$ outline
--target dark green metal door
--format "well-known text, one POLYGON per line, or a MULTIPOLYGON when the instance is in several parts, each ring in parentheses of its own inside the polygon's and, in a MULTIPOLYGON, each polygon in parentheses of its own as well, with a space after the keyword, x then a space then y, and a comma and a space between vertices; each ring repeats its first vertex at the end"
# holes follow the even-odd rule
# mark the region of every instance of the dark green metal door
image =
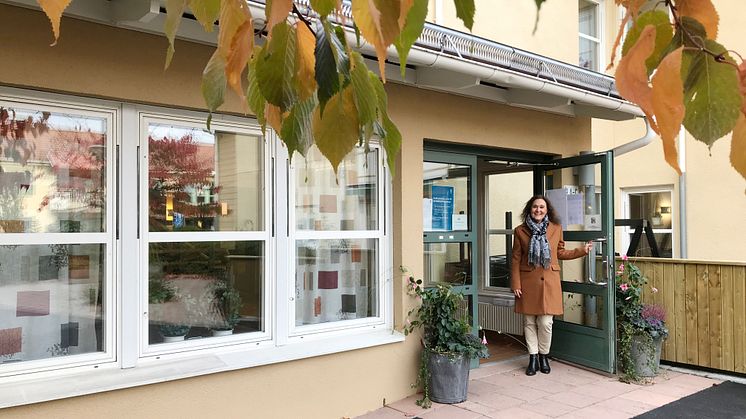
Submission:
POLYGON ((560 261, 561 267, 564 315, 555 316, 551 352, 552 356, 592 368, 612 373, 615 368, 615 333, 614 252, 613 153, 607 152, 555 160, 551 165, 537 167, 534 171, 534 192, 546 195, 557 211, 562 222, 565 247, 569 249, 583 246, 586 241, 594 241, 594 248, 588 256, 576 260, 560 261))

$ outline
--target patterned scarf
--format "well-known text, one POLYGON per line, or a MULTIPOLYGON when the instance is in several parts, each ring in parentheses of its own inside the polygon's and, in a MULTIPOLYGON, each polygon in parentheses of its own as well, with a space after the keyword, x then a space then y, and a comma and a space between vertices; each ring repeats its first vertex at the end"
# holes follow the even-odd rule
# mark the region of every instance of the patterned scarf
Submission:
POLYGON ((550 268, 551 257, 550 250, 546 234, 549 223, 548 217, 546 215, 538 224, 529 216, 527 216, 525 222, 531 231, 531 237, 529 245, 528 258, 529 264, 537 267, 541 266, 545 269, 550 268))

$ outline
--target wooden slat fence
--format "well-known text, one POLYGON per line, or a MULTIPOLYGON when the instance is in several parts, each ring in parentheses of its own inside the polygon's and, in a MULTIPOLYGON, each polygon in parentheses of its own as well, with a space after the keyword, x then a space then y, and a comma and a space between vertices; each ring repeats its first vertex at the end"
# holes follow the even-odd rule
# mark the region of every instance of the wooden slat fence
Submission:
POLYGON ((664 343, 662 355, 663 360, 741 373, 746 373, 746 263, 699 261, 675 259, 630 258, 649 280, 642 299, 647 303, 655 303, 664 307, 667 314, 666 323, 669 329, 669 337, 664 343), (652 292, 653 286, 659 292, 652 292))

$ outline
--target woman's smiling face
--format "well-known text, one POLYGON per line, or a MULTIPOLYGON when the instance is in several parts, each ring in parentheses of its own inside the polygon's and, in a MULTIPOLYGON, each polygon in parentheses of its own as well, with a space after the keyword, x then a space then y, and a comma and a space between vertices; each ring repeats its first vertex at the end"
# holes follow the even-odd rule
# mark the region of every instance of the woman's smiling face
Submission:
POLYGON ((537 199, 533 201, 531 208, 531 216, 534 221, 542 221, 545 216, 547 212, 547 207, 546 202, 542 199, 537 199))

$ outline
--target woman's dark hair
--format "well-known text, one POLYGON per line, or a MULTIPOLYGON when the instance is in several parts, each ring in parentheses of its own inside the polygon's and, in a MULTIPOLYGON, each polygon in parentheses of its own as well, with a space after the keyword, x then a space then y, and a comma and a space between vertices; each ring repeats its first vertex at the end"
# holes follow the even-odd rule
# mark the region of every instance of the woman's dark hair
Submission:
POLYGON ((560 219, 551 203, 546 196, 542 195, 534 195, 528 200, 523 209, 521 213, 521 220, 524 221, 530 216, 532 206, 535 200, 540 199, 544 200, 546 202, 547 210, 547 215, 546 215, 551 223, 560 224, 560 219))

